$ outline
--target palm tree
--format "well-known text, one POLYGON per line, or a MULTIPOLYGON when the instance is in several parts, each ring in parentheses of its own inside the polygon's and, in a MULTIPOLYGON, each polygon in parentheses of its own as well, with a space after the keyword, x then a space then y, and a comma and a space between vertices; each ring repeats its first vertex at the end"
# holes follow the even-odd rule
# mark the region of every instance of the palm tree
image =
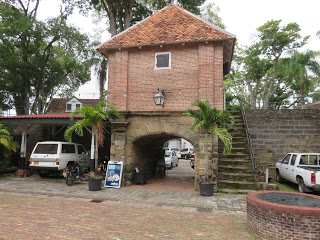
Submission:
POLYGON ((0 122, 0 146, 5 148, 6 151, 0 151, 6 156, 9 150, 10 152, 11 150, 15 152, 18 150, 19 146, 20 145, 16 142, 12 141, 11 137, 14 135, 14 134, 10 128, 8 128, 5 124, 1 124, 0 122))
POLYGON ((91 143, 91 163, 90 170, 93 172, 97 165, 97 161, 98 153, 98 147, 103 146, 105 129, 106 125, 106 121, 112 116, 119 118, 123 118, 121 114, 113 105, 109 104, 108 105, 106 101, 102 101, 97 104, 95 108, 91 106, 84 106, 76 110, 72 114, 71 119, 72 121, 77 114, 81 114, 83 117, 83 119, 79 120, 73 125, 67 128, 65 132, 64 136, 67 141, 72 141, 72 135, 74 131, 78 136, 83 136, 83 128, 85 128, 90 132, 92 136, 91 143), (91 130, 87 128, 91 126, 91 130))
POLYGON ((301 106, 305 104, 305 98, 313 87, 315 82, 319 82, 320 72, 320 65, 316 58, 320 55, 320 52, 309 50, 304 53, 301 53, 296 50, 290 52, 291 58, 290 56, 289 70, 290 74, 292 74, 294 90, 298 91, 300 95, 300 101, 299 105, 301 106))
POLYGON ((205 133, 206 156, 205 175, 205 179, 208 179, 208 134, 212 134, 217 136, 224 144, 223 155, 226 155, 230 153, 232 149, 232 136, 228 132, 226 128, 226 123, 233 123, 233 118, 229 113, 219 110, 215 108, 211 108, 211 106, 208 100, 204 102, 200 100, 197 100, 190 106, 195 107, 199 107, 199 110, 188 109, 185 113, 186 116, 194 117, 194 122, 190 129, 193 131, 204 131, 205 133))

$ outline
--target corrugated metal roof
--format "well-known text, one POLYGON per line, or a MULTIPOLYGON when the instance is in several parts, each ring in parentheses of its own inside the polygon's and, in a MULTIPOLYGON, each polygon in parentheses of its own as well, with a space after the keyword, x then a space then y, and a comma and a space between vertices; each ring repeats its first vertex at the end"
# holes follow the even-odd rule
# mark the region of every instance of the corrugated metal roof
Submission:
MULTIPOLYGON (((71 117, 71 113, 49 113, 51 114, 46 114, 28 115, 22 115, 12 116, 4 117, 0 117, 0 119, 67 119, 71 117)), ((78 114, 74 117, 77 118, 82 118, 84 117, 80 114, 78 114)))

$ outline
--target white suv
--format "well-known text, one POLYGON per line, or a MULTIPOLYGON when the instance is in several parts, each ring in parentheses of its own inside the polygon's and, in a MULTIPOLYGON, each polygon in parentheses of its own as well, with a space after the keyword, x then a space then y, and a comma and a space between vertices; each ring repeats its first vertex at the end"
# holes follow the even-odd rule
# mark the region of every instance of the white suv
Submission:
POLYGON ((49 141, 45 142, 38 142, 34 148, 30 157, 29 164, 29 168, 35 170, 40 170, 39 174, 42 178, 48 176, 50 172, 55 172, 63 170, 68 164, 72 164, 78 161, 80 165, 84 167, 90 167, 90 157, 83 146, 80 144, 67 142, 49 141))

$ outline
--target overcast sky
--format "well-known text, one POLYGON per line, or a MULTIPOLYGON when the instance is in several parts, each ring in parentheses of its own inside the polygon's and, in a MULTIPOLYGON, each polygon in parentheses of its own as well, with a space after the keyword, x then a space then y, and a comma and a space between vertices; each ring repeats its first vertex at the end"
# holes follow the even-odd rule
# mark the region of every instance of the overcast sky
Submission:
MULTIPOLYGON (((295 22, 299 24, 301 28, 301 32, 303 36, 311 35, 310 40, 305 49, 320 50, 320 39, 316 35, 317 31, 320 31, 320 0, 263 0, 206 0, 209 2, 214 2, 220 9, 219 15, 226 26, 226 30, 232 34, 236 35, 238 43, 242 46, 246 46, 252 44, 255 39, 254 36, 258 27, 270 20, 282 20, 284 25, 291 22, 295 22)), ((59 0, 41 0, 37 16, 42 20, 50 16, 57 16, 59 13, 59 0)), ((78 27, 83 31, 92 35, 93 29, 99 27, 96 22, 93 24, 90 18, 86 18, 79 15, 74 15, 69 18, 70 22, 78 27)), ((98 98, 98 87, 97 80, 93 79, 90 83, 83 86, 75 96, 82 98, 98 98)), ((102 42, 106 42, 109 38, 109 34, 105 33, 101 37, 102 42)), ((104 27, 104 24, 99 24, 101 29, 104 27)))

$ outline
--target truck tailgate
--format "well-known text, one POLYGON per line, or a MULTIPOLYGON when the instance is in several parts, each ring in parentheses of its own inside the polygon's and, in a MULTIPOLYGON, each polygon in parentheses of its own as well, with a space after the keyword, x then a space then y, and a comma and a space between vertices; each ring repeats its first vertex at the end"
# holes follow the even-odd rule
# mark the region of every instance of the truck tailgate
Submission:
POLYGON ((319 185, 320 185, 320 171, 316 171, 315 174, 316 172, 316 184, 319 185))

